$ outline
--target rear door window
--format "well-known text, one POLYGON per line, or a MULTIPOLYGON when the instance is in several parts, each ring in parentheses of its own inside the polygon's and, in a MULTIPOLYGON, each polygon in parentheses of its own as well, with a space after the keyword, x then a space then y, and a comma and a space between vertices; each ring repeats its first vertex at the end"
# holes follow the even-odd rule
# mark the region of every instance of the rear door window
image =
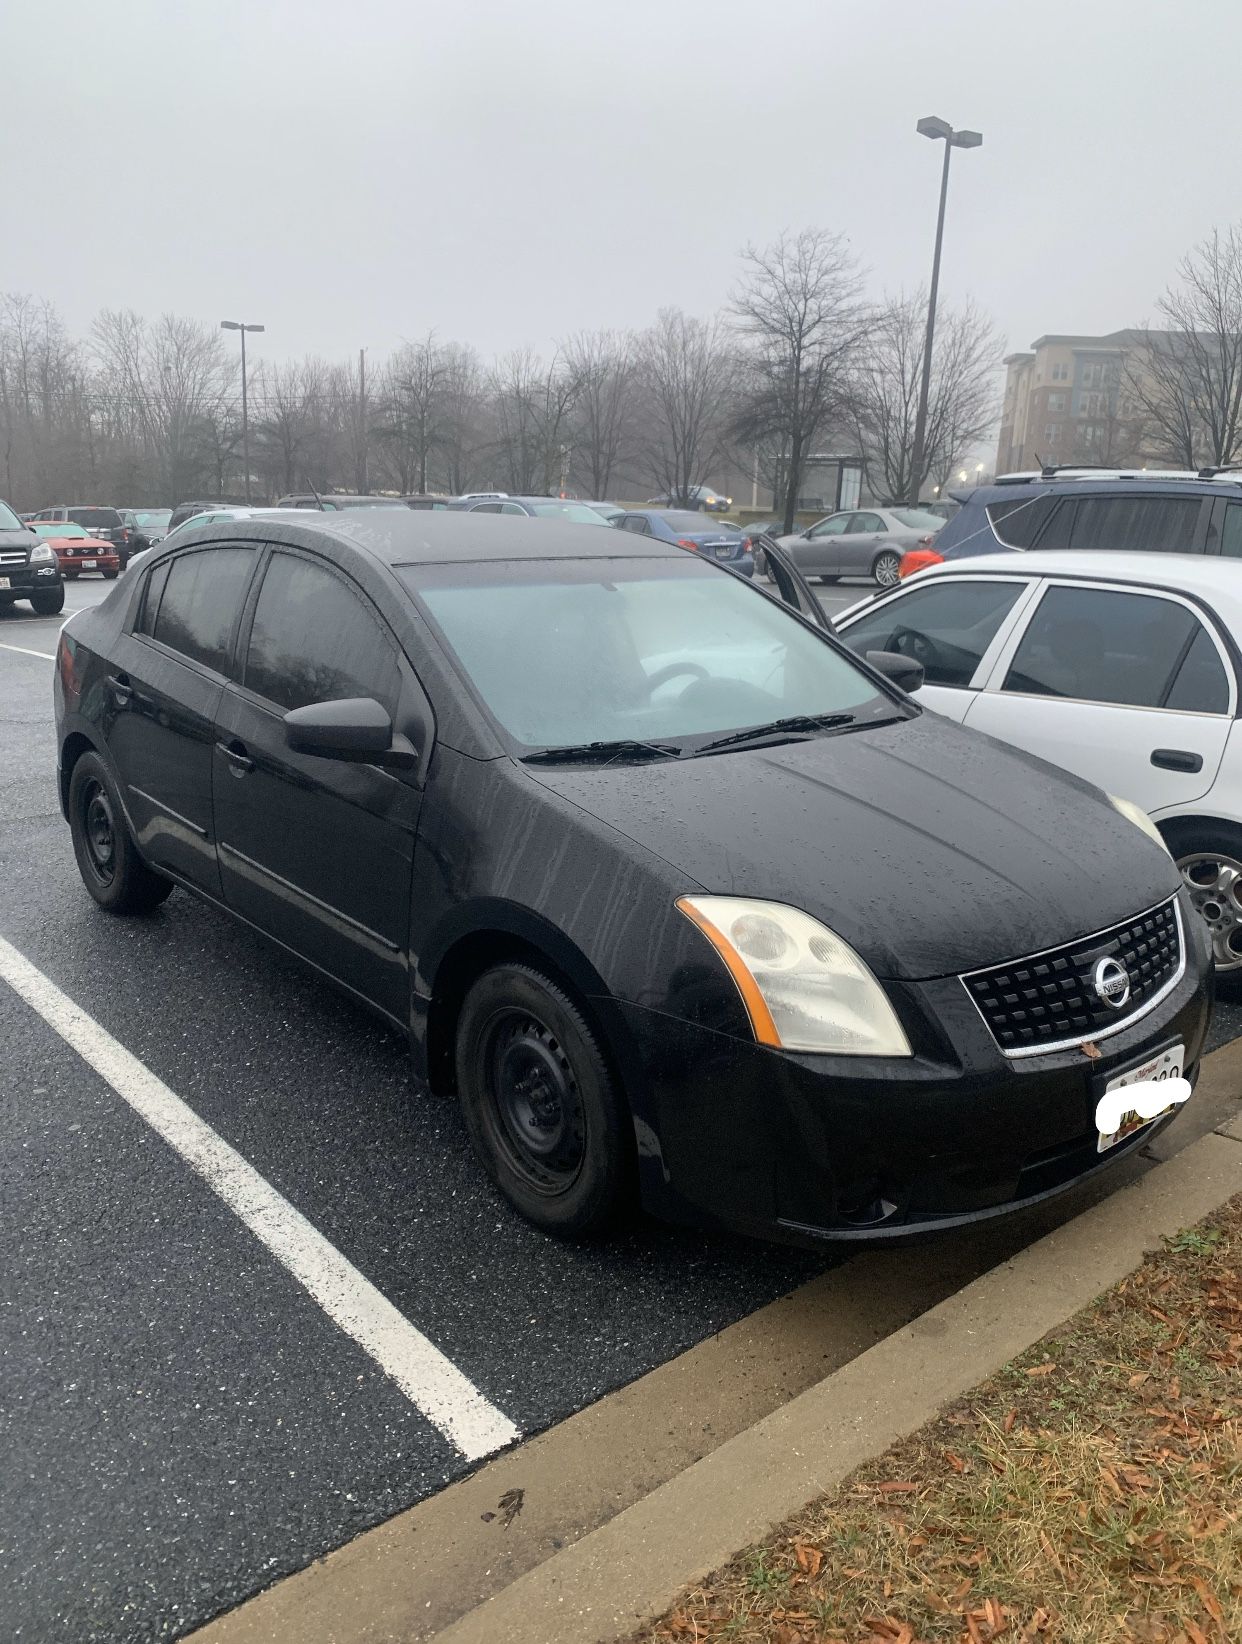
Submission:
POLYGON ((1172 552, 1191 552, 1202 547, 1198 529, 1203 498, 1142 494, 1085 497, 1079 499, 1068 540, 1064 545, 1073 549, 1172 552))
POLYGON ((1037 496, 997 502, 988 505, 986 512, 997 540, 1006 546, 1021 549, 1029 549, 1035 546, 1047 524, 1060 505, 1061 499, 1054 496, 1037 496))
POLYGON ((1242 503, 1226 503, 1221 533, 1220 552, 1223 557, 1242 557, 1242 503))
POLYGON ((111 530, 121 527, 123 523, 118 511, 108 508, 74 507, 66 511, 68 519, 88 529, 106 529, 111 530))
POLYGON ((936 585, 910 590, 860 618, 840 635, 858 655, 871 650, 898 652, 922 663, 928 684, 964 687, 969 685, 984 655, 1012 607, 1029 584, 1023 580, 991 581, 945 578, 936 585))
POLYGON ((1179 707, 1202 712, 1224 711, 1220 706, 1202 707, 1203 702, 1220 703, 1222 684, 1227 704, 1228 686, 1215 644, 1190 608, 1165 598, 1136 593, 1055 585, 1047 589, 1024 633, 1002 687, 1003 691, 1150 708, 1179 707))
POLYGON ((220 547, 184 554, 171 560, 151 632, 156 640, 220 673, 229 673, 234 632, 254 562, 254 550, 241 547, 220 547))

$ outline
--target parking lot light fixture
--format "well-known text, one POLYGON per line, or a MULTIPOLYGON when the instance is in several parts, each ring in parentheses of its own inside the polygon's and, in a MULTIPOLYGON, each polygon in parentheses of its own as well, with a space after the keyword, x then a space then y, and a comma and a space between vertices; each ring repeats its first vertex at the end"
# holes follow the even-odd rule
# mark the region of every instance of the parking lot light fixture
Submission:
POLYGON ((935 322, 941 254, 951 154, 954 148, 977 148, 983 143, 982 134, 975 131, 955 131, 949 123, 937 117, 925 117, 917 122, 916 131, 929 139, 944 141, 944 151, 921 381, 916 420, 909 486, 908 503, 914 507, 918 505, 923 468, 935 322))
POLYGON ((266 327, 262 324, 253 324, 226 320, 221 322, 221 329, 239 332, 241 337, 241 369, 244 477, 245 500, 249 504, 251 500, 251 481, 248 439, 247 382, 245 335, 249 332, 263 332, 266 327))

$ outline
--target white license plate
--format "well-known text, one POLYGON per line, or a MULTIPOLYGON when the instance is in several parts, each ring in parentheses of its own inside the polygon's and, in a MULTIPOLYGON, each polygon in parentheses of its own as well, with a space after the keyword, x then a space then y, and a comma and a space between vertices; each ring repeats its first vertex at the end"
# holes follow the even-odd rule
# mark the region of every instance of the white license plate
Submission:
POLYGON ((9 578, 5 577, 0 577, 0 589, 9 589, 11 586, 11 582, 9 578))
MULTIPOLYGON (((1139 1083, 1158 1082, 1181 1077, 1184 1064, 1184 1046, 1179 1043, 1165 1049, 1139 1066, 1128 1070, 1110 1080, 1105 1087, 1105 1094, 1139 1083)), ((1157 1114, 1146 1117, 1134 1111, 1123 1113, 1117 1129, 1109 1133, 1098 1132, 1097 1151, 1103 1153, 1166 1115, 1176 1103, 1171 1103, 1157 1114)))
POLYGON ((98 563, 96 559, 86 559, 81 562, 80 569, 97 569, 98 563))

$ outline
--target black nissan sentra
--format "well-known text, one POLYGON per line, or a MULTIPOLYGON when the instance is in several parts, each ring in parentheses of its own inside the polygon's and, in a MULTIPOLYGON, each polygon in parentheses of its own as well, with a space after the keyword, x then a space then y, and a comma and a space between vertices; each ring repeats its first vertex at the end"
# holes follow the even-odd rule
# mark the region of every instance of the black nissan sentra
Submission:
POLYGON ((1059 771, 919 708, 886 677, 903 659, 863 660, 762 589, 680 547, 567 524, 393 510, 211 525, 153 551, 96 608, 75 614, 61 636, 56 682, 60 792, 86 888, 111 913, 146 914, 182 885, 275 940, 409 1035, 417 1073, 458 1098, 479 1160, 515 1207, 549 1232, 599 1230, 635 1196, 655 1214, 796 1239, 874 1238, 973 1220, 1052 1194, 1128 1153, 1152 1133, 1194 1084, 1211 1004, 1209 943, 1147 818, 1059 771))

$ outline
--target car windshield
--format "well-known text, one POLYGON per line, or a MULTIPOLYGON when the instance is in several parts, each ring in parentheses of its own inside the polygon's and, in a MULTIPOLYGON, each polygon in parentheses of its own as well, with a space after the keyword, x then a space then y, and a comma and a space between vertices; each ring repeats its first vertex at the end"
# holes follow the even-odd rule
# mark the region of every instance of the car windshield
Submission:
POLYGON ((888 511, 905 527, 929 531, 937 531, 944 522, 940 516, 921 509, 911 508, 894 508, 888 511))
POLYGON ((138 510, 133 514, 136 524, 143 527, 158 527, 167 525, 171 517, 171 510, 138 510))
POLYGON ((404 567, 398 572, 419 597, 493 717, 525 750, 627 740, 681 744, 796 716, 845 714, 862 719, 899 717, 903 712, 843 653, 771 600, 730 575, 688 556, 671 559, 574 560, 404 567))
POLYGON ((90 533, 83 527, 70 522, 60 524, 36 524, 35 528, 38 535, 45 538, 64 539, 90 539, 90 533))
POLYGON ((5 503, 0 500, 0 530, 19 530, 24 529, 23 523, 12 509, 5 503))
POLYGON ((73 507, 67 510, 68 518, 79 525, 90 528, 115 529, 121 525, 120 515, 115 509, 107 508, 73 507))
POLYGON ((676 531, 689 534, 709 534, 714 536, 736 532, 736 528, 731 525, 706 519, 701 513, 687 512, 672 512, 661 515, 664 521, 676 531))
POLYGON ((595 525, 606 523, 598 512, 585 504, 565 501, 556 501, 545 503, 537 503, 529 505, 535 517, 554 517, 567 519, 572 522, 595 525))

